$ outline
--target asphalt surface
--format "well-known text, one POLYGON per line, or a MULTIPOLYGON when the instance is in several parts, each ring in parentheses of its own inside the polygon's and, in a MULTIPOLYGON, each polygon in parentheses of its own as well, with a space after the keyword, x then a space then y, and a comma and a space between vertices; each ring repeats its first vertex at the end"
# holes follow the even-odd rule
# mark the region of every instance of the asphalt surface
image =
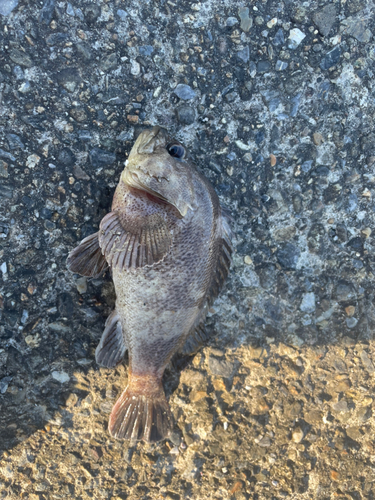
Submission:
POLYGON ((88 2, 0 0, 0 498, 51 499, 320 499, 370 499, 375 497, 374 349, 375 89, 374 2, 361 0, 327 2, 255 1, 156 2, 115 0, 88 2), (210 312, 207 325, 212 337, 192 359, 180 359, 166 371, 164 382, 176 424, 170 440, 151 446, 141 443, 132 448, 110 438, 106 427, 110 410, 127 379, 127 362, 112 371, 97 367, 94 352, 116 297, 109 274, 91 281, 70 273, 65 266, 67 254, 86 236, 96 231, 101 219, 109 210, 113 193, 136 134, 144 127, 157 124, 166 128, 186 145, 198 168, 208 177, 231 214, 236 248, 230 278, 210 312))

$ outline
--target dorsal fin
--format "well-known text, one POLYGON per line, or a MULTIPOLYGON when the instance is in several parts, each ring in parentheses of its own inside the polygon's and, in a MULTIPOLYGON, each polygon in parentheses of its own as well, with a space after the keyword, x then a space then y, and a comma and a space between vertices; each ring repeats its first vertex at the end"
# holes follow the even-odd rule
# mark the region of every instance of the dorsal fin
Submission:
POLYGON ((207 292, 204 304, 197 322, 190 331, 186 339, 179 352, 179 355, 186 356, 190 356, 196 353, 199 348, 207 341, 210 335, 204 325, 208 310, 221 290, 228 275, 231 262, 231 256, 233 251, 232 238, 232 232, 229 225, 230 216, 225 210, 221 209, 221 213, 218 220, 217 231, 217 265, 212 277, 210 285, 207 292))
POLYGON ((221 209, 221 213, 218 219, 217 232, 218 237, 217 246, 218 257, 217 260, 217 265, 212 277, 211 283, 207 295, 207 301, 209 306, 211 305, 220 292, 228 275, 231 262, 231 257, 233 252, 232 233, 229 223, 229 219, 230 217, 226 210, 221 209))

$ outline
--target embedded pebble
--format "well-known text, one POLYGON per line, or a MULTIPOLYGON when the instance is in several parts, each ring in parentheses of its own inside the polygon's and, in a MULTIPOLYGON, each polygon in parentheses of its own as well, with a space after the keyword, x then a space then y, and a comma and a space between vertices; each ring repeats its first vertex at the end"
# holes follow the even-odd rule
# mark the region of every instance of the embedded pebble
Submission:
POLYGON ((238 12, 241 20, 240 28, 245 32, 248 32, 252 26, 253 22, 253 18, 249 16, 249 8, 247 7, 241 7, 238 12))
POLYGON ((8 16, 18 5, 18 0, 0 0, 0 14, 4 16, 8 16))
POLYGON ((304 434, 301 428, 297 428, 293 430, 292 434, 292 438, 293 442, 298 443, 300 443, 303 439, 304 438, 304 434))
POLYGON ((329 34, 335 21, 337 13, 335 5, 329 4, 325 6, 321 10, 314 12, 312 18, 314 23, 317 27, 322 36, 326 36, 329 34))
POLYGON ((310 292, 305 294, 304 293, 300 307, 301 311, 305 312, 310 313, 315 311, 315 294, 312 292, 310 292))
POLYGON ((188 105, 181 105, 183 106, 179 106, 176 110, 177 117, 179 122, 183 125, 189 125, 195 122, 195 109, 188 105))
POLYGON ((174 92, 180 99, 187 100, 193 99, 196 95, 195 91, 188 85, 184 84, 178 84, 174 90, 174 92))
POLYGON ((61 383, 65 383, 69 381, 70 379, 69 374, 63 371, 53 371, 51 374, 53 379, 56 380, 61 383))
POLYGON ((288 39, 288 47, 291 49, 296 49, 298 46, 306 36, 302 31, 297 28, 295 28, 291 30, 290 31, 288 39))
POLYGON ((116 160, 116 155, 113 153, 109 151, 104 150, 100 148, 94 147, 89 153, 90 162, 92 166, 96 168, 103 167, 113 164, 116 160))

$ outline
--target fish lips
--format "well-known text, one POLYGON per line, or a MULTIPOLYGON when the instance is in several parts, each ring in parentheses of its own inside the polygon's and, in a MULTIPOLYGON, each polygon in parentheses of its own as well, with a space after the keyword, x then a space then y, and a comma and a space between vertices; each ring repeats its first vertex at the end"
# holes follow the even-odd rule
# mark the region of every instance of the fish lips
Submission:
POLYGON ((171 187, 169 179, 165 177, 158 177, 148 173, 140 169, 131 169, 133 170, 124 169, 123 180, 128 186, 142 190, 175 207, 183 218, 185 216, 189 209, 193 210, 192 205, 184 200, 182 198, 180 193, 173 193, 173 189, 171 187))

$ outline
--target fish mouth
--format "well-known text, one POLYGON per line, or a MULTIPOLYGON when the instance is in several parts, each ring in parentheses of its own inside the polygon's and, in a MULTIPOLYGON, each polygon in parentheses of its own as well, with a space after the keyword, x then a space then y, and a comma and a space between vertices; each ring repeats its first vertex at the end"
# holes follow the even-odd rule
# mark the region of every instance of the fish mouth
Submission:
POLYGON ((140 189, 149 193, 163 201, 168 202, 166 198, 157 191, 153 189, 146 183, 141 181, 141 177, 146 175, 149 181, 155 180, 159 183, 165 181, 169 182, 169 179, 163 176, 156 176, 151 174, 146 170, 136 166, 136 169, 126 170, 124 178, 125 183, 132 187, 140 189))

